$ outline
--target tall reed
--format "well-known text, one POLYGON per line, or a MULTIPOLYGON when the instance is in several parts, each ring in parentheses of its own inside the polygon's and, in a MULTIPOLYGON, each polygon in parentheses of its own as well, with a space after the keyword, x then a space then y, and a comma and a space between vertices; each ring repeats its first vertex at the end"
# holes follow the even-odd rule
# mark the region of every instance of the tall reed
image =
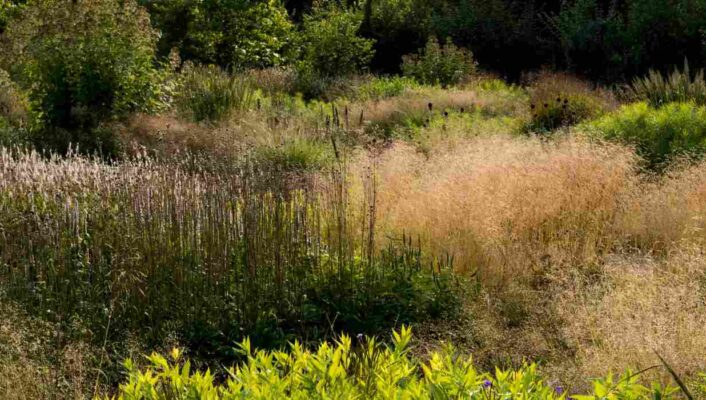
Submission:
POLYGON ((365 331, 384 329, 396 321, 407 322, 438 316, 456 306, 450 279, 437 265, 431 270, 409 237, 381 252, 370 252, 358 229, 374 229, 374 224, 357 225, 350 221, 344 180, 332 179, 321 193, 299 190, 283 193, 259 190, 257 183, 268 178, 266 173, 245 166, 230 174, 192 171, 176 166, 158 164, 144 160, 109 166, 78 157, 45 160, 35 153, 14 154, 4 149, 0 156, 0 285, 9 297, 27 305, 34 312, 67 324, 77 317, 89 327, 94 337, 133 332, 155 342, 172 332, 202 350, 218 352, 240 337, 250 335, 262 346, 276 345, 295 336, 316 339, 334 330, 365 331))

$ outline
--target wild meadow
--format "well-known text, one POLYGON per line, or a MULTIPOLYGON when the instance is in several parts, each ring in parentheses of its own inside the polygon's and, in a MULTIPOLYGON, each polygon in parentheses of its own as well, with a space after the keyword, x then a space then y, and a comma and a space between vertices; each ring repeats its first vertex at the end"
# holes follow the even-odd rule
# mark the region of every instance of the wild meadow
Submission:
POLYGON ((706 9, 697 1, 550 2, 389 0, 350 2, 208 1, 0 0, 0 399, 307 399, 706 399, 706 87, 703 76, 706 9))

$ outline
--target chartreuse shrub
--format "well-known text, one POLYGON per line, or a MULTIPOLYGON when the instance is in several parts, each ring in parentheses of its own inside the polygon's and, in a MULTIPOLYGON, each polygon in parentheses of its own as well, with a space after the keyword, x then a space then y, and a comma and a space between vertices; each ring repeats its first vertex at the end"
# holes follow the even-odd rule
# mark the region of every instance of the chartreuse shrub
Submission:
POLYGON ((253 349, 249 340, 245 340, 238 345, 238 351, 246 358, 244 362, 228 370, 228 380, 217 385, 211 372, 192 371, 190 362, 182 360, 182 352, 177 349, 171 351, 170 360, 156 353, 147 358, 151 364, 142 372, 131 359, 124 363, 128 371, 128 381, 120 386, 118 400, 195 399, 231 399, 242 398, 265 399, 457 399, 598 400, 616 400, 665 399, 676 398, 676 389, 657 386, 648 388, 638 383, 639 375, 628 372, 620 377, 611 376, 594 382, 594 392, 587 395, 571 395, 559 386, 553 386, 543 379, 536 364, 526 364, 515 370, 496 369, 493 373, 485 373, 476 369, 471 358, 458 355, 451 345, 431 354, 428 361, 417 360, 410 353, 411 329, 403 327, 393 334, 391 345, 384 346, 374 339, 360 335, 354 340, 344 335, 334 344, 323 343, 314 351, 307 350, 298 342, 291 343, 289 351, 261 351, 253 349))
POLYGON ((418 54, 412 54, 403 57, 402 70, 403 74, 413 78, 420 83, 424 84, 448 86, 457 84, 476 71, 476 64, 470 51, 458 47, 454 45, 450 38, 446 42, 442 47, 436 38, 432 37, 418 54))
POLYGON ((158 33, 152 29, 148 13, 133 0, 120 1, 106 0, 80 0, 69 2, 61 0, 29 0, 15 18, 10 20, 3 36, 3 51, 7 56, 0 59, 0 64, 28 94, 31 108, 33 142, 40 147, 63 152, 72 144, 85 151, 115 152, 117 143, 109 132, 98 128, 102 123, 135 111, 148 112, 160 109, 165 103, 168 93, 164 85, 164 72, 156 67, 155 49, 158 33))
POLYGON ((697 105, 693 103, 671 103, 659 108, 655 108, 643 102, 624 106, 618 110, 599 119, 587 123, 583 126, 594 134, 608 139, 620 141, 635 146, 639 154, 645 158, 649 167, 654 168, 662 166, 675 157, 679 156, 700 157, 706 150, 706 107, 697 105))

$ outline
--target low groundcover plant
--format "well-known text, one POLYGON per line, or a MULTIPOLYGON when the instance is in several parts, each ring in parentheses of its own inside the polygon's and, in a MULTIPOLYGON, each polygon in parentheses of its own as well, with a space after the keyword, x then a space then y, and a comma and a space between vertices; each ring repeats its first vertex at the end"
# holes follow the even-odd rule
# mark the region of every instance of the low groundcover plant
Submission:
POLYGON ((451 345, 431 354, 427 361, 419 361, 410 354, 411 328, 403 327, 393 334, 391 345, 382 345, 376 339, 359 335, 354 339, 344 335, 334 344, 322 343, 316 351, 309 351, 297 342, 291 343, 289 351, 270 351, 254 350, 247 339, 238 345, 240 353, 247 359, 241 364, 229 369, 227 379, 221 384, 214 383, 214 375, 208 370, 204 372, 192 371, 190 362, 182 360, 182 351, 174 348, 169 359, 155 353, 148 357, 150 364, 143 372, 137 368, 132 360, 126 360, 125 365, 129 372, 128 382, 120 386, 118 400, 165 399, 431 399, 572 399, 577 400, 600 399, 658 399, 676 398, 677 389, 652 385, 650 389, 638 383, 639 375, 629 371, 620 377, 609 376, 594 382, 594 393, 586 395, 574 395, 560 386, 553 385, 543 380, 536 364, 525 364, 517 370, 496 369, 493 373, 484 373, 476 369, 471 357, 458 355, 451 345))

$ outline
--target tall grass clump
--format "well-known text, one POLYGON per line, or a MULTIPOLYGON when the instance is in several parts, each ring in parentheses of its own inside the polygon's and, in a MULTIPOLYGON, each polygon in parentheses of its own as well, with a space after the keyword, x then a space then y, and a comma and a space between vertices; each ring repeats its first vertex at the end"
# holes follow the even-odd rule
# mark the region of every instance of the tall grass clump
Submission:
POLYGON ((0 256, 0 281, 9 298, 19 302, 38 315, 63 324, 70 331, 74 320, 87 328, 89 339, 119 339, 131 333, 154 345, 172 333, 198 353, 227 358, 232 341, 249 334, 260 346, 276 346, 296 337, 314 340, 329 335, 332 331, 373 332, 400 323, 455 315, 460 306, 456 282, 448 273, 447 262, 432 263, 408 237, 378 252, 368 244, 374 236, 374 216, 359 226, 349 219, 343 188, 336 186, 320 195, 298 191, 279 193, 258 190, 259 183, 268 180, 267 173, 245 168, 233 175, 222 175, 139 161, 110 166, 79 158, 45 160, 35 154, 3 152, 0 158, 0 226, 3 232, 0 256))
POLYGON ((706 137, 706 107, 697 105, 693 103, 671 103, 656 109, 645 102, 625 105, 615 112, 585 124, 584 128, 593 134, 606 139, 619 141, 636 147, 639 154, 646 159, 648 168, 656 169, 662 168, 667 163, 679 157, 701 157, 706 149, 704 141, 706 137))
POLYGON ((255 101, 255 93, 249 80, 245 77, 232 75, 214 66, 186 66, 180 77, 180 86, 176 101, 179 111, 197 122, 217 122, 230 116, 233 112, 245 111, 251 108, 255 101))
POLYGON ((375 339, 360 337, 356 340, 344 335, 334 344, 323 343, 314 351, 305 350, 298 342, 293 343, 288 351, 267 352, 254 349, 248 340, 239 344, 239 351, 248 357, 244 363, 231 368, 229 379, 221 385, 215 384, 210 372, 192 372, 189 360, 185 361, 180 350, 174 349, 168 358, 155 353, 148 357, 150 364, 145 371, 140 371, 130 360, 125 363, 129 374, 128 381, 121 385, 119 399, 161 399, 180 398, 187 395, 217 399, 248 397, 254 392, 261 398, 294 399, 310 397, 349 399, 445 398, 464 399, 526 399, 530 400, 601 399, 621 399, 644 400, 656 398, 667 399, 678 399, 677 389, 669 386, 653 385, 650 389, 640 383, 640 376, 629 371, 619 376, 609 374, 606 378, 594 380, 594 391, 586 395, 574 395, 559 385, 553 385, 542 377, 536 364, 525 364, 515 370, 498 368, 492 373, 481 372, 475 367, 471 358, 459 356, 451 345, 431 354, 428 362, 416 360, 410 354, 411 331, 403 327, 400 332, 394 332, 391 346, 382 346, 375 339))
POLYGON ((654 107, 659 107, 674 102, 694 102, 700 105, 706 104, 706 81, 704 78, 704 70, 700 70, 692 75, 688 64, 685 60, 684 67, 681 71, 677 67, 669 74, 665 76, 660 71, 650 70, 647 76, 635 78, 632 83, 623 89, 623 96, 632 101, 646 101, 654 107))

